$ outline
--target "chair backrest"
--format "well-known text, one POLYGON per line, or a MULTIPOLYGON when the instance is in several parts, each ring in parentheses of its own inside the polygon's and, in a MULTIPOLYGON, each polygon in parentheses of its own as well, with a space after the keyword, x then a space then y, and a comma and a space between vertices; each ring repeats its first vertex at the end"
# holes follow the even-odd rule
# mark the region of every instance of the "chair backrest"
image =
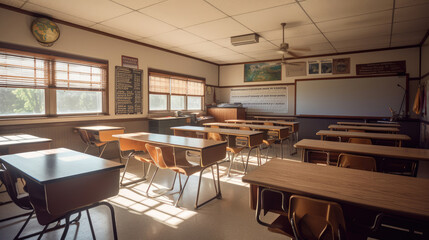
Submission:
POLYGON ((251 130, 250 127, 241 127, 238 129, 243 130, 251 130))
POLYGON ((296 195, 291 195, 289 202, 289 208, 288 215, 296 238, 310 240, 314 239, 321 240, 330 240, 345 239, 345 222, 343 212, 341 207, 338 203, 305 197, 296 195))
POLYGON ((208 133, 207 135, 207 139, 212 140, 219 141, 223 141, 222 138, 222 136, 218 133, 208 133))
POLYGON ((2 165, 2 169, 0 169, 0 179, 1 181, 5 186, 7 192, 12 201, 19 207, 26 210, 30 210, 33 209, 29 199, 28 194, 26 196, 20 197, 18 196, 20 195, 17 188, 17 182, 19 178, 17 174, 9 168, 4 165, 2 165))
POLYGON ((173 147, 167 146, 162 146, 150 144, 145 144, 146 148, 155 164, 160 168, 163 169, 170 168, 175 166, 175 163, 173 151, 174 151, 173 147))
POLYGON ((375 171, 377 170, 376 165, 376 160, 372 157, 356 155, 341 153, 338 158, 337 166, 340 167, 356 169, 363 170, 371 171, 375 171))
POLYGON ((144 142, 136 141, 123 138, 122 138, 120 139, 119 140, 119 147, 120 151, 128 151, 132 150, 137 152, 140 151, 147 152, 147 150, 144 142))
POLYGON ((270 122, 264 122, 264 125, 270 126, 274 126, 274 123, 270 122))
POLYGON ((348 142, 351 143, 363 144, 367 144, 372 145, 372 143, 371 139, 365 138, 349 138, 348 142))

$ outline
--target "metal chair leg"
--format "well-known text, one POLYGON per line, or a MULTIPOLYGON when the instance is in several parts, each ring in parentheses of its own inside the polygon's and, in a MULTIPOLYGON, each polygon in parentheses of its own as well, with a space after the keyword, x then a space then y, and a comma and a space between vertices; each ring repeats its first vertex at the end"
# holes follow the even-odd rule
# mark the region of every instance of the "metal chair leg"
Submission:
POLYGON ((215 189, 216 195, 217 193, 216 179, 214 173, 213 166, 212 164, 211 169, 212 175, 215 189))
POLYGON ((21 234, 31 218, 34 213, 34 210, 33 210, 28 217, 21 228, 17 234, 14 239, 19 239, 19 235, 21 234))
POLYGON ((230 177, 230 171, 232 167, 233 162, 237 154, 233 154, 232 159, 230 159, 230 164, 228 169, 227 176, 230 177))
POLYGON ((84 151, 84 153, 86 153, 90 146, 88 143, 87 146, 84 151))
POLYGON ((89 211, 88 209, 86 210, 89 223, 92 236, 94 240, 96 239, 94 230, 92 222, 89 211))
POLYGON ((176 207, 178 206, 178 202, 179 202, 182 196, 186 186, 189 179, 189 177, 188 175, 184 184, 183 188, 180 192, 179 196, 174 205, 176 207))
POLYGON ((41 231, 39 236, 37 240, 40 240, 43 235, 46 231, 47 227, 48 229, 49 224, 46 224, 42 231, 41 231))
POLYGON ((149 197, 150 197, 149 194, 149 190, 156 175, 159 169, 160 168, 156 168, 156 169, 151 179, 148 187, 146 191, 146 195, 149 197))
POLYGON ((109 203, 105 202, 100 202, 99 205, 103 205, 107 206, 110 210, 111 213, 112 227, 114 238, 114 240, 117 240, 118 239, 116 225, 115 215, 113 206, 109 203))
MULTIPOLYGON (((215 199, 221 199, 222 197, 220 185, 220 178, 219 165, 220 164, 216 163, 217 171, 218 176, 217 181, 218 186, 217 187, 216 195, 213 197, 200 204, 198 204, 198 202, 200 190, 201 179, 202 173, 206 168, 204 168, 201 172, 199 180, 198 188, 197 193, 195 205, 195 209, 197 209, 201 207, 211 201, 215 199)), ((216 190, 216 187, 215 188, 216 190)))
POLYGON ((65 218, 65 222, 66 220, 63 233, 61 237, 61 240, 64 240, 67 234, 69 228, 70 220, 69 222, 70 215, 67 215, 65 218))
POLYGON ((248 154, 246 164, 244 171, 244 174, 248 173, 247 172, 248 165, 250 154, 253 149, 258 148, 256 147, 252 147, 251 149, 250 147, 248 154))
POLYGON ((129 161, 130 158, 133 153, 132 151, 127 157, 126 163, 125 164, 124 171, 121 178, 120 185, 120 186, 124 186, 122 182, 123 182, 124 177, 126 173, 129 161))
POLYGON ((108 141, 104 146, 100 154, 99 153, 99 157, 101 157, 105 150, 108 144, 108 141))

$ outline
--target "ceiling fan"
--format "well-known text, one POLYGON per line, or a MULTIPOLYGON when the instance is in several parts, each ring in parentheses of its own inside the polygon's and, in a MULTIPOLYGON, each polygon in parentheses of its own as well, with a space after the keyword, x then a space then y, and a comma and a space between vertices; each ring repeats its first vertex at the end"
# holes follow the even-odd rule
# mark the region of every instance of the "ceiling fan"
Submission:
POLYGON ((300 57, 300 55, 295 51, 308 51, 311 49, 305 48, 297 49, 293 49, 289 48, 289 44, 287 43, 285 43, 285 34, 284 34, 286 23, 281 23, 282 28, 283 32, 283 39, 278 51, 277 52, 281 54, 282 54, 282 59, 281 63, 284 64, 288 64, 295 65, 292 63, 287 63, 283 56, 286 54, 288 54, 293 57, 296 58, 300 57))

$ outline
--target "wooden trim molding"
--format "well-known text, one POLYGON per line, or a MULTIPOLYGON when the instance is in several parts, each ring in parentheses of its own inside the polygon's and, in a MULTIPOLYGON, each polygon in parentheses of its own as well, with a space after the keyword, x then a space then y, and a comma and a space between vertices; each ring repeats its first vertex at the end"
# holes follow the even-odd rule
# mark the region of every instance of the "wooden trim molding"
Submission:
POLYGON ((281 86, 286 85, 295 85, 295 83, 278 83, 276 84, 253 84, 239 85, 223 86, 217 86, 215 87, 222 88, 226 88, 243 87, 259 87, 263 86, 265 87, 273 85, 274 86, 283 85, 281 86))

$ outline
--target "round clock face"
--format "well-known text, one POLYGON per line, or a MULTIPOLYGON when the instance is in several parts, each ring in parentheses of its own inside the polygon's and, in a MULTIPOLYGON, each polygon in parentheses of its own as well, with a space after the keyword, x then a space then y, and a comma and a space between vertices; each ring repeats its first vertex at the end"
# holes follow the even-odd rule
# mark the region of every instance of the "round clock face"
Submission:
POLYGON ((32 22, 31 29, 33 35, 39 43, 43 45, 44 46, 52 46, 55 41, 57 41, 60 35, 60 31, 58 26, 53 22, 48 19, 44 18, 37 18, 32 22))

